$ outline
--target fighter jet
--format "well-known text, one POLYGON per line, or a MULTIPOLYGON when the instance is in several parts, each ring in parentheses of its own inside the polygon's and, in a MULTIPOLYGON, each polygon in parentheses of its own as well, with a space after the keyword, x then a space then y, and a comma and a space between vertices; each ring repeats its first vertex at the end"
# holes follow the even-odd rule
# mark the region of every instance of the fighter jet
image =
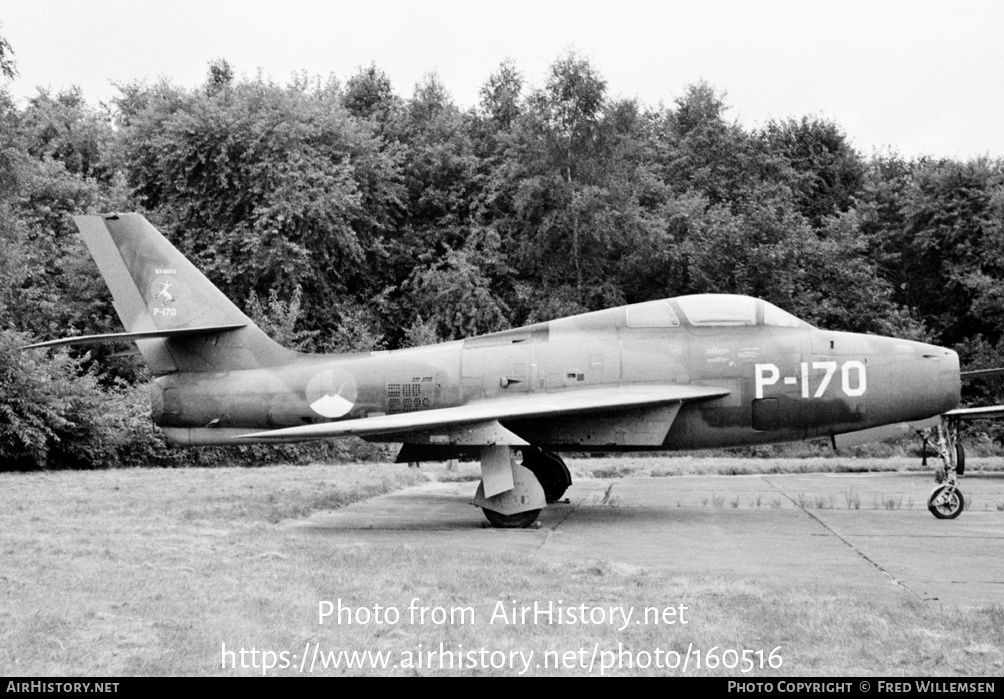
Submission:
POLYGON ((938 518, 956 517, 965 506, 956 482, 962 468, 956 426, 969 412, 960 409, 959 355, 950 349, 908 340, 818 329, 762 299, 726 294, 693 295, 628 305, 431 346, 340 355, 311 355, 288 350, 270 339, 140 214, 78 215, 75 222, 109 288, 126 332, 53 340, 32 347, 134 340, 152 373, 152 418, 170 442, 191 446, 319 440, 356 435, 372 441, 402 443, 399 462, 442 460, 467 455, 480 460, 482 478, 474 500, 493 526, 528 527, 546 505, 562 498, 572 479, 559 453, 697 449, 757 445, 825 437, 840 445, 916 429, 934 430, 945 482, 930 496, 929 507, 938 518))

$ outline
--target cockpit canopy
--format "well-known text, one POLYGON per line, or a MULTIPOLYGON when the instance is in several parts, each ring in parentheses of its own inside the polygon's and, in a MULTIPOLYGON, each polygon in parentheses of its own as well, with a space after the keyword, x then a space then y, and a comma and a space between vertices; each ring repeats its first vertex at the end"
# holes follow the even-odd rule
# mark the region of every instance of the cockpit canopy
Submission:
POLYGON ((702 294, 636 304, 627 308, 627 326, 633 328, 676 327, 681 324, 673 303, 689 324, 695 327, 729 327, 758 325, 789 328, 799 328, 805 325, 801 320, 766 301, 745 296, 722 294, 702 294))
POLYGON ((625 325, 630 329, 647 329, 680 328, 686 326, 697 328, 767 326, 778 328, 805 328, 809 325, 766 301, 745 296, 721 294, 701 294, 646 302, 563 318, 467 339, 463 341, 465 348, 504 346, 526 342, 544 342, 567 333, 597 332, 608 331, 625 325))

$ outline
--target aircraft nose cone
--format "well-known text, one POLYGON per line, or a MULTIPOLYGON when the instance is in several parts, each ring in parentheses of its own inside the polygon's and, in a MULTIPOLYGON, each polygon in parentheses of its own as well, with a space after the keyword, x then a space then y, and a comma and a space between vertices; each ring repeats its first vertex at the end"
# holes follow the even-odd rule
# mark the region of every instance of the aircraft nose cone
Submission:
POLYGON ((958 353, 950 349, 942 348, 946 356, 944 377, 947 384, 954 392, 954 403, 951 409, 957 408, 961 398, 961 384, 960 363, 958 353))
POLYGON ((924 382, 929 384, 928 391, 929 395, 939 396, 941 405, 940 412, 946 412, 959 406, 961 391, 960 365, 958 353, 953 350, 938 346, 921 344, 918 348, 918 361, 914 363, 914 369, 918 370, 918 375, 905 379, 914 382, 924 382))
POLYGON ((958 354, 950 349, 924 343, 887 339, 880 342, 881 352, 870 358, 874 365, 876 379, 873 392, 870 384, 869 392, 876 408, 886 422, 908 422, 929 418, 955 409, 960 402, 961 386, 958 354))

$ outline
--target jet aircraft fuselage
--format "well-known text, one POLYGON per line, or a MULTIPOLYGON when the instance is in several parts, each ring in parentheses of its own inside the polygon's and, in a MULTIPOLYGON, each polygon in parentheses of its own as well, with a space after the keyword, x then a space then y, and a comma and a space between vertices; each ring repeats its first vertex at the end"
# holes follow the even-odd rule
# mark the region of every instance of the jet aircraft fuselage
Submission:
MULTIPOLYGON (((481 460, 482 482, 474 501, 496 526, 527 526, 546 503, 558 501, 571 483, 571 474, 556 451, 693 449, 751 445, 906 428, 957 410, 960 393, 959 357, 952 350, 905 340, 816 329, 766 301, 743 296, 712 294, 657 300, 569 317, 439 345, 345 355, 308 355, 288 350, 270 339, 141 215, 133 214, 79 216, 74 219, 110 290, 126 332, 46 341, 33 347, 134 340, 153 374, 153 418, 171 441, 188 445, 299 441, 354 435, 404 444, 399 461, 437 460, 472 453, 481 460)), ((953 485, 930 506, 938 516, 957 516, 963 502, 953 485)), ((947 473, 954 473, 949 439, 938 440, 947 473)))
MULTIPOLYGON (((636 304, 433 346, 338 356, 292 354, 277 365, 221 372, 168 374, 155 379, 154 419, 172 439, 184 444, 227 444, 252 430, 287 428, 344 419, 357 419, 460 406, 536 394, 540 396, 593 389, 663 384, 720 389, 727 394, 671 407, 644 407, 606 412, 599 406, 571 421, 565 416, 503 419, 501 424, 533 445, 557 451, 695 449, 771 443, 826 436, 930 418, 957 407, 960 387, 957 353, 937 346, 897 339, 817 329, 760 300, 732 295, 701 295, 636 304)), ((435 431, 414 436, 390 431, 380 439, 437 446, 435 431)), ((224 357, 240 353, 239 337, 220 336, 213 349, 224 357)))

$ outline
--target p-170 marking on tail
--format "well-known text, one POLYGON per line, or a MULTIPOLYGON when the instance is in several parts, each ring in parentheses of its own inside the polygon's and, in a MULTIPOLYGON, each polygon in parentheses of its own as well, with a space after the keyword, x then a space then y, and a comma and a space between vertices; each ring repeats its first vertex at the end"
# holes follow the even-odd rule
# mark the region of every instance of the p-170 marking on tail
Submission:
POLYGON ((946 482, 932 494, 928 507, 939 518, 956 517, 965 505, 957 484, 962 453, 955 426, 972 413, 960 409, 960 361, 953 350, 913 341, 818 329, 763 300, 737 295, 696 295, 632 304, 432 346, 342 355, 313 355, 290 351, 274 342, 139 214, 79 215, 74 220, 110 290, 126 332, 42 342, 32 347, 134 340, 153 374, 152 415, 169 440, 184 445, 293 442, 357 435, 369 440, 403 443, 398 461, 440 460, 473 454, 480 459, 482 479, 474 500, 494 526, 520 527, 532 524, 543 507, 562 498, 572 479, 558 452, 673 450, 730 447, 829 437, 838 445, 919 429, 935 429, 946 482))

